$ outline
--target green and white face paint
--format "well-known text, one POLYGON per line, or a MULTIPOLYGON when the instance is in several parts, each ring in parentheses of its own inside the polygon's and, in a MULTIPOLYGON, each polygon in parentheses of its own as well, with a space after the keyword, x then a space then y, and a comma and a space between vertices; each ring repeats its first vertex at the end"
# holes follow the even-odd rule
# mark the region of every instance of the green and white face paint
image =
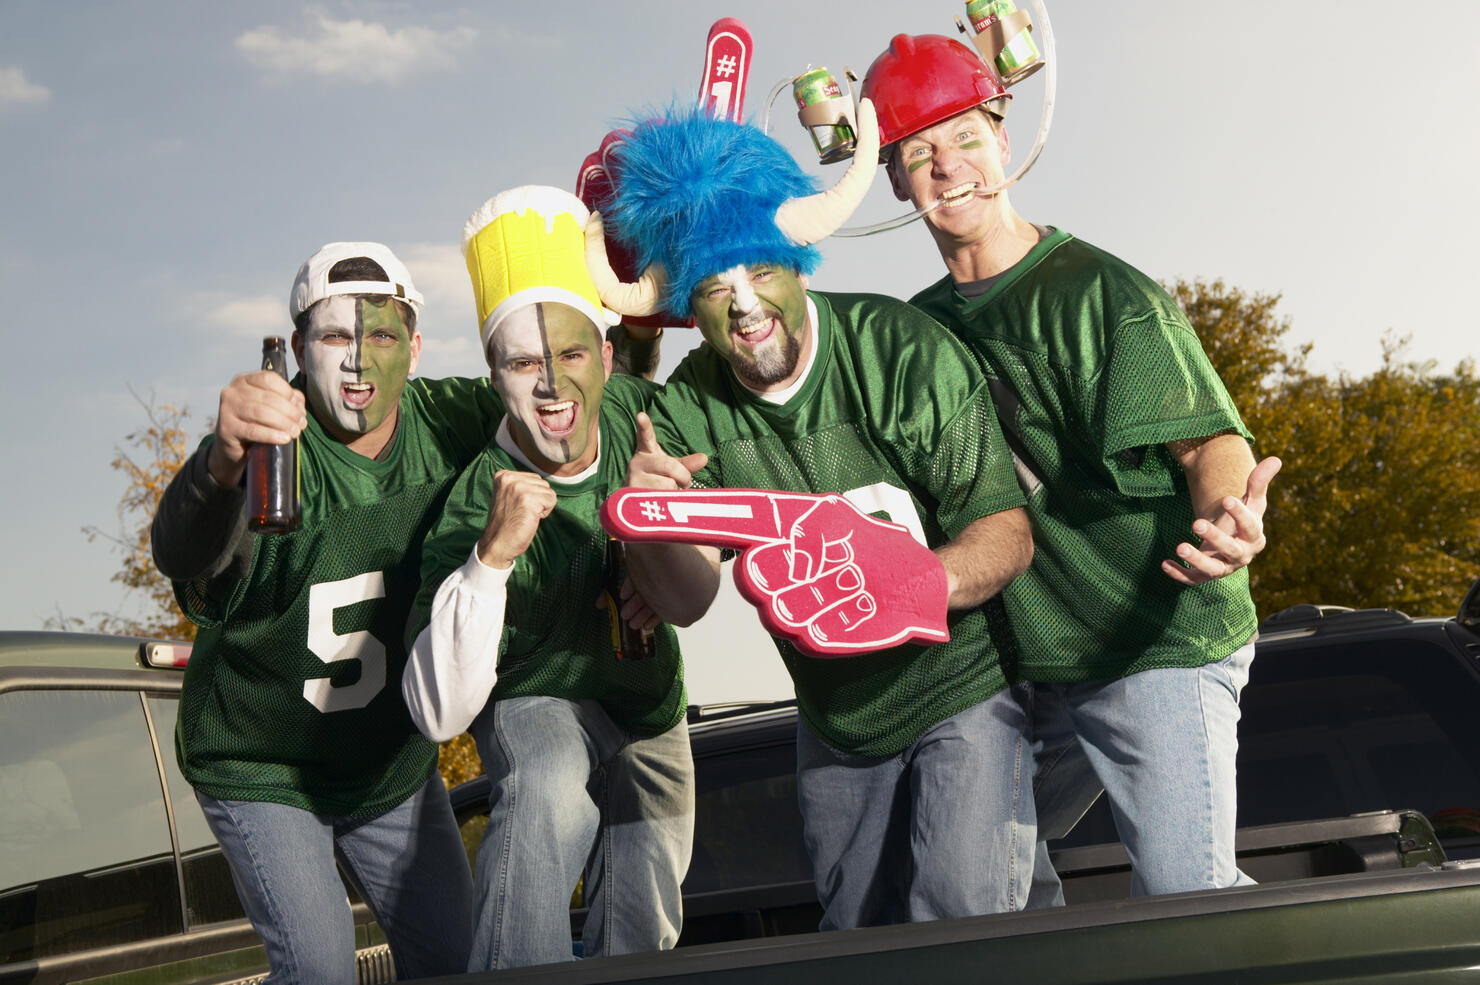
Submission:
POLYGON ((784 389, 796 380, 810 348, 806 301, 807 277, 776 264, 757 264, 749 267, 737 266, 707 278, 696 287, 690 299, 695 321, 707 342, 726 358, 737 378, 752 389, 764 392, 784 389))
POLYGON ((295 347, 306 378, 307 401, 322 425, 335 438, 353 446, 358 438, 382 434, 388 439, 396 424, 396 411, 409 374, 414 371, 419 357, 420 336, 407 327, 399 307, 389 297, 341 295, 327 298, 311 308, 308 327, 295 347))
POLYGON ((611 372, 611 348, 585 314, 563 304, 542 301, 513 312, 500 322, 489 339, 487 353, 492 383, 505 404, 513 440, 533 464, 549 475, 577 475, 595 461, 599 450, 599 412, 605 381, 611 372))

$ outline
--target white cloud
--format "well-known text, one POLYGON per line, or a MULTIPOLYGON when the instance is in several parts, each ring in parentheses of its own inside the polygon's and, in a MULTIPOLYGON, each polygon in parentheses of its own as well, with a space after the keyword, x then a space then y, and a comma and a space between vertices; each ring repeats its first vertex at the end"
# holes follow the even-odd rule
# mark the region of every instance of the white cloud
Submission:
POLYGON ((418 322, 424 340, 419 375, 430 377, 481 375, 485 368, 479 345, 471 283, 462 254, 457 246, 450 242, 423 242, 404 245, 396 251, 411 273, 415 284, 425 300, 418 322))
POLYGON ((271 25, 244 32, 235 41, 236 48, 252 65, 278 76, 309 74, 328 79, 350 82, 394 82, 420 71, 451 67, 453 53, 476 39, 478 31, 467 26, 445 31, 413 26, 393 29, 381 23, 357 19, 335 20, 326 15, 310 10, 309 16, 314 25, 304 32, 289 32, 271 25))
POLYGON ((257 295, 233 297, 216 295, 200 298, 195 310, 203 313, 204 322, 223 330, 234 338, 250 338, 258 340, 269 335, 285 335, 292 331, 288 321, 286 298, 268 295, 257 295))
POLYGON ((427 306, 465 308, 467 313, 473 310, 472 289, 465 261, 457 246, 450 242, 423 242, 408 244, 396 252, 412 274, 415 285, 424 296, 427 306))
POLYGON ((480 377, 487 373, 486 365, 479 349, 478 338, 471 328, 461 335, 448 336, 453 327, 444 324, 433 330, 436 334, 423 333, 422 349, 417 372, 417 376, 434 379, 453 376, 480 377))
POLYGON ((0 67, 0 108, 13 105, 41 104, 48 101, 52 95, 47 87, 28 80, 23 69, 15 66, 0 67))

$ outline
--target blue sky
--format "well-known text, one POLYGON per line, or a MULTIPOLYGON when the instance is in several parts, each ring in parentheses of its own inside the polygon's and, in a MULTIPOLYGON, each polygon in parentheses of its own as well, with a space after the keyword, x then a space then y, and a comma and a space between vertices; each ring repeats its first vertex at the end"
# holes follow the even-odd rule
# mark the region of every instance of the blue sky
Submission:
MULTIPOLYGON (((425 294, 423 375, 481 374, 471 293, 456 245, 464 218, 489 195, 524 182, 572 186, 579 162, 619 117, 695 91, 708 24, 726 14, 744 19, 757 39, 747 107, 757 113, 773 83, 816 64, 862 71, 895 33, 954 33, 955 2, 802 4, 771 1, 576 4, 73 2, 0 0, 0 286, 8 302, 0 409, 6 417, 1 627, 35 628, 56 612, 79 616, 129 605, 109 578, 117 563, 104 544, 86 541, 83 525, 111 526, 123 481, 108 466, 115 446, 144 419, 129 390, 188 407, 200 432, 230 376, 256 365, 262 335, 289 332, 284 301, 296 266, 323 241, 379 239, 399 252, 425 294)), ((1151 0, 1060 0, 1049 7, 1060 50, 1053 133, 1038 165, 1011 196, 1026 218, 1066 228, 1161 278, 1219 278, 1248 290, 1281 294, 1293 341, 1313 341, 1316 367, 1366 373, 1377 364, 1384 332, 1412 335, 1411 355, 1445 369, 1480 350, 1468 289, 1480 260, 1480 141, 1473 121, 1480 88, 1480 5, 1446 0, 1406 13, 1388 3, 1317 0, 1272 7, 1151 0)), ((909 295, 943 272, 925 231, 917 225, 868 239, 827 241, 815 287, 909 295)), ((692 664, 754 632, 748 612, 727 609, 689 645, 692 664)), ((1009 125, 1020 153, 1031 145, 1043 86, 1033 79, 1019 86, 1009 125)), ((855 221, 870 222, 900 213, 881 176, 855 221)), ((810 147, 783 98, 773 130, 801 158, 810 147)), ((665 372, 692 340, 673 332, 665 353, 665 372)))

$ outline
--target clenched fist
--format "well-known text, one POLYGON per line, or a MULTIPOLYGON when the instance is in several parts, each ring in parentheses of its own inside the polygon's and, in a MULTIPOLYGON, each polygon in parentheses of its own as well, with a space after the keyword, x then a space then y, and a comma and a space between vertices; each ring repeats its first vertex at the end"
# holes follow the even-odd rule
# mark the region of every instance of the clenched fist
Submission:
POLYGON ((545 478, 533 473, 500 469, 494 476, 488 522, 477 546, 478 560, 490 567, 506 569, 529 548, 541 521, 553 511, 558 497, 545 478))

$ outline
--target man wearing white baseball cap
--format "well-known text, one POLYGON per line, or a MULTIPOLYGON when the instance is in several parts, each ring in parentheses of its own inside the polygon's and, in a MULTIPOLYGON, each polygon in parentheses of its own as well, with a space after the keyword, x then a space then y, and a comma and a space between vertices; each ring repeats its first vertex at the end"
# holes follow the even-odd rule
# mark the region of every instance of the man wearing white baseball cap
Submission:
POLYGON ((301 373, 288 383, 269 370, 238 375, 222 392, 215 433, 204 440, 165 492, 152 527, 155 562, 174 581, 178 601, 200 630, 185 679, 176 737, 177 755, 229 863, 244 908, 266 944, 274 982, 355 982, 354 928, 334 861, 343 863, 386 933, 400 979, 462 972, 471 946, 471 880, 458 829, 436 766, 438 748, 415 729, 397 687, 406 657, 404 635, 419 581, 422 541, 460 471, 490 440, 503 409, 486 380, 410 380, 422 347, 415 316, 421 300, 404 265, 383 244, 328 243, 301 265, 291 291, 292 345, 301 373), (246 530, 243 481, 248 450, 254 443, 282 443, 299 440, 302 524, 293 533, 257 537, 246 530))

